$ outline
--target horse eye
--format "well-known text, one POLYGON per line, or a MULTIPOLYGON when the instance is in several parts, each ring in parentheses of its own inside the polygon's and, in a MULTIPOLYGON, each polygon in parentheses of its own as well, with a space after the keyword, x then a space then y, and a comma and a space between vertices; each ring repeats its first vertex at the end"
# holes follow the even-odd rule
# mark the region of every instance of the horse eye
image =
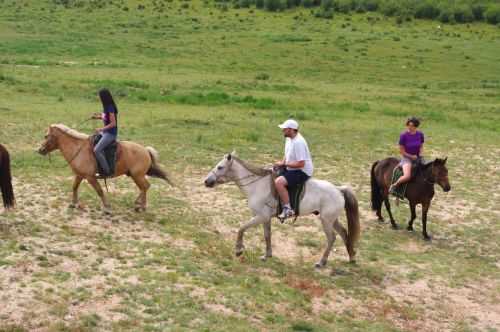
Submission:
POLYGON ((221 166, 218 166, 217 169, 219 170, 221 170, 225 167, 221 166))
POLYGON ((45 135, 44 138, 47 139, 48 137, 48 135, 45 135))

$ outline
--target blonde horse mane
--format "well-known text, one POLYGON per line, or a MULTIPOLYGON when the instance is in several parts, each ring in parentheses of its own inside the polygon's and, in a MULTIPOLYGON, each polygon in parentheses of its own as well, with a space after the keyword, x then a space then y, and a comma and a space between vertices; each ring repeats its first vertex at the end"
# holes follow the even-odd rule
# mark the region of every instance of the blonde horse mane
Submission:
POLYGON ((74 138, 79 139, 88 139, 89 137, 89 135, 82 133, 70 128, 63 124, 53 124, 49 127, 51 128, 55 128, 60 130, 64 133, 74 138))
POLYGON ((232 158, 233 158, 238 162, 245 168, 252 173, 258 176, 266 176, 272 174, 272 169, 263 167, 259 167, 252 165, 251 165, 237 157, 233 155, 232 154, 232 158))

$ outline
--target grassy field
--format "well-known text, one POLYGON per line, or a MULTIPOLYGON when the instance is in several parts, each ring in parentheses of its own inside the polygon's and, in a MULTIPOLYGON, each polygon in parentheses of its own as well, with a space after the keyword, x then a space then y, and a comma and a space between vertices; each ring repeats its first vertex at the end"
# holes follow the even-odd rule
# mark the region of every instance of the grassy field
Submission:
MULTIPOLYGON (((15 212, 0 214, 0 331, 490 331, 500 331, 499 169, 500 161, 500 29, 491 24, 449 25, 419 19, 399 24, 378 14, 335 15, 333 20, 316 19, 304 8, 275 14, 251 9, 223 10, 199 1, 117 1, 100 7, 103 1, 90 1, 82 8, 67 8, 52 1, 0 1, 0 142, 10 150, 18 205, 15 212), (258 259, 265 249, 261 228, 248 231, 246 240, 247 250, 241 260, 232 256, 237 227, 251 216, 237 187, 229 185, 210 190, 202 187, 203 178, 223 155, 235 148, 242 158, 260 166, 282 157, 283 139, 276 125, 289 117, 297 118, 312 151, 317 177, 353 187, 360 202, 362 229, 358 262, 351 266, 341 240, 337 241, 328 266, 320 271, 313 268, 326 242, 316 218, 301 218, 293 225, 273 223, 274 258, 264 263, 258 259), (162 162, 179 184, 175 189, 153 179, 147 213, 132 212, 137 188, 128 178, 114 179, 108 184, 113 216, 103 216, 96 196, 86 183, 81 188, 84 209, 70 210, 72 174, 58 152, 50 160, 35 153, 50 123, 62 123, 89 134, 98 124, 84 121, 91 113, 101 111, 96 92, 102 87, 110 88, 120 109, 120 138, 156 147, 162 162), (369 172, 372 161, 397 154, 396 141, 408 115, 421 116, 428 159, 447 156, 452 191, 446 194, 438 188, 427 225, 433 240, 429 243, 422 240, 420 220, 415 221, 416 232, 397 231, 377 222, 369 206, 369 172)), ((410 214, 406 205, 393 209, 400 226, 405 224, 410 214)))

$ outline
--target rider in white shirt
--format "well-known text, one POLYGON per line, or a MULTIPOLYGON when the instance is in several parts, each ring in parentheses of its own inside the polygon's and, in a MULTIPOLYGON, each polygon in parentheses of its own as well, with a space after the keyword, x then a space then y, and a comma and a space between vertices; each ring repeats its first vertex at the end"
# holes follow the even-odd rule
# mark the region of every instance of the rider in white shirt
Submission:
POLYGON ((289 197, 287 187, 293 187, 303 183, 313 174, 313 163, 307 143, 303 137, 298 131, 300 125, 294 120, 290 119, 278 126, 281 128, 286 139, 284 159, 275 163, 275 167, 285 167, 284 174, 275 180, 275 187, 278 192, 283 205, 283 211, 278 217, 283 220, 294 215, 295 213, 290 205, 289 197))

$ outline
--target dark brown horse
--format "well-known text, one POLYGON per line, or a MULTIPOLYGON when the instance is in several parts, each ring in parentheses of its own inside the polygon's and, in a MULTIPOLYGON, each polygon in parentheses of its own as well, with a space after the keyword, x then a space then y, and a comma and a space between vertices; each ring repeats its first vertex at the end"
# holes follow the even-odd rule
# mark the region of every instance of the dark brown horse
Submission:
POLYGON ((2 195, 3 203, 5 209, 9 209, 14 207, 15 203, 15 199, 13 191, 11 174, 10 165, 10 157, 8 152, 6 148, 0 144, 0 187, 2 195))
MULTIPOLYGON (((407 230, 413 231, 413 222, 416 217, 415 209, 417 204, 422 204, 422 232, 425 239, 430 241, 430 237, 427 232, 427 213, 434 195, 434 184, 438 184, 447 193, 451 188, 448 179, 448 171, 445 165, 447 158, 443 159, 435 159, 434 161, 418 166, 416 174, 408 183, 405 195, 409 202, 411 213, 411 217, 408 224, 407 230)), ((384 202, 393 228, 397 229, 398 227, 392 215, 389 200, 389 189, 394 168, 398 165, 399 160, 395 158, 388 158, 380 161, 376 161, 372 166, 371 171, 371 200, 372 208, 376 213, 379 221, 384 222, 381 212, 382 204, 384 202)))

